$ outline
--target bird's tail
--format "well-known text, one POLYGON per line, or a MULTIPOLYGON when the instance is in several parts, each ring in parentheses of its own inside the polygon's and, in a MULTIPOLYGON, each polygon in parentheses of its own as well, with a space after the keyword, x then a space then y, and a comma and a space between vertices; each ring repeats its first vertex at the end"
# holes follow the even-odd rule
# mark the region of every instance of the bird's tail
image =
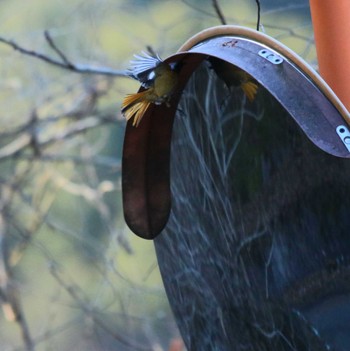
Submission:
POLYGON ((147 94, 147 90, 141 92, 133 94, 130 94, 125 97, 122 103, 122 112, 127 120, 132 119, 130 118, 134 117, 132 125, 137 127, 139 124, 143 116, 150 104, 150 101, 145 100, 145 95, 147 94))
POLYGON ((255 98, 257 92, 258 86, 257 84, 251 81, 249 81, 242 83, 241 86, 245 94, 250 102, 254 102, 253 101, 255 98))

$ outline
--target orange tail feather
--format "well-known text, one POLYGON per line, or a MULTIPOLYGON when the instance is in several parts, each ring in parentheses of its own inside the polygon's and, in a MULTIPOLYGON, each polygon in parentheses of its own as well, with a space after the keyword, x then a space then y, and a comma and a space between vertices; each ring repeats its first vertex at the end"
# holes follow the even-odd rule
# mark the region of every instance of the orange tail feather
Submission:
POLYGON ((131 119, 133 116, 134 118, 132 125, 137 127, 139 124, 150 103, 149 101, 145 100, 145 96, 147 95, 148 91, 146 90, 141 92, 133 94, 130 94, 125 97, 122 103, 122 112, 127 120, 131 119))
POLYGON ((256 92, 257 94, 258 85, 250 81, 240 84, 245 94, 250 102, 254 102, 253 101, 255 98, 256 92))
POLYGON ((126 120, 128 120, 134 117, 132 125, 136 127, 138 126, 142 118, 150 104, 150 102, 148 101, 142 101, 134 104, 124 112, 124 117, 125 115, 126 120))
POLYGON ((149 93, 148 90, 144 90, 144 91, 133 94, 128 94, 124 99, 122 103, 122 113, 133 105, 144 100, 148 93, 149 93))

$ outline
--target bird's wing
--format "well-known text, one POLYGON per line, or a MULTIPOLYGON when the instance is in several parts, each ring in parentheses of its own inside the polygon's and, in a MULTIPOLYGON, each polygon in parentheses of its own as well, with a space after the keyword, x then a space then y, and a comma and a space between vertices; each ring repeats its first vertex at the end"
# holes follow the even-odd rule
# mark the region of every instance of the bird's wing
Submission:
POLYGON ((130 61, 131 66, 129 70, 129 75, 135 79, 141 82, 143 86, 147 88, 150 84, 154 78, 154 70, 157 66, 163 62, 161 58, 157 55, 153 56, 143 51, 140 55, 134 55, 135 60, 130 61))

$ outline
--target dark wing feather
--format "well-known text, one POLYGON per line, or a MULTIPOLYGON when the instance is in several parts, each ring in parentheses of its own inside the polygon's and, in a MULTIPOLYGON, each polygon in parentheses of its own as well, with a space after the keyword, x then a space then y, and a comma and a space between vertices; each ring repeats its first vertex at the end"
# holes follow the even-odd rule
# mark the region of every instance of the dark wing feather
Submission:
POLYGON ((142 85, 147 88, 151 83, 154 78, 154 70, 157 66, 163 62, 161 58, 158 55, 154 56, 144 52, 139 55, 134 55, 135 60, 130 61, 131 66, 128 72, 129 75, 135 79, 141 82, 142 85))

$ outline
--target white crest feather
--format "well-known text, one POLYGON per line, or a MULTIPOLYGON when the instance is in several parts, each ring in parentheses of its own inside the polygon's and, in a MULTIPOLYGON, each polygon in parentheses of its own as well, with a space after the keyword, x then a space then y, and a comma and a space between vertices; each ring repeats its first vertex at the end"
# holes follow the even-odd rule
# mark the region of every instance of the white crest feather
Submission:
POLYGON ((134 56, 136 60, 134 60, 130 61, 131 66, 130 71, 137 79, 140 75, 146 74, 146 75, 155 69, 159 64, 163 62, 159 55, 153 56, 145 52, 140 53, 142 54, 138 54, 134 55, 134 56))

